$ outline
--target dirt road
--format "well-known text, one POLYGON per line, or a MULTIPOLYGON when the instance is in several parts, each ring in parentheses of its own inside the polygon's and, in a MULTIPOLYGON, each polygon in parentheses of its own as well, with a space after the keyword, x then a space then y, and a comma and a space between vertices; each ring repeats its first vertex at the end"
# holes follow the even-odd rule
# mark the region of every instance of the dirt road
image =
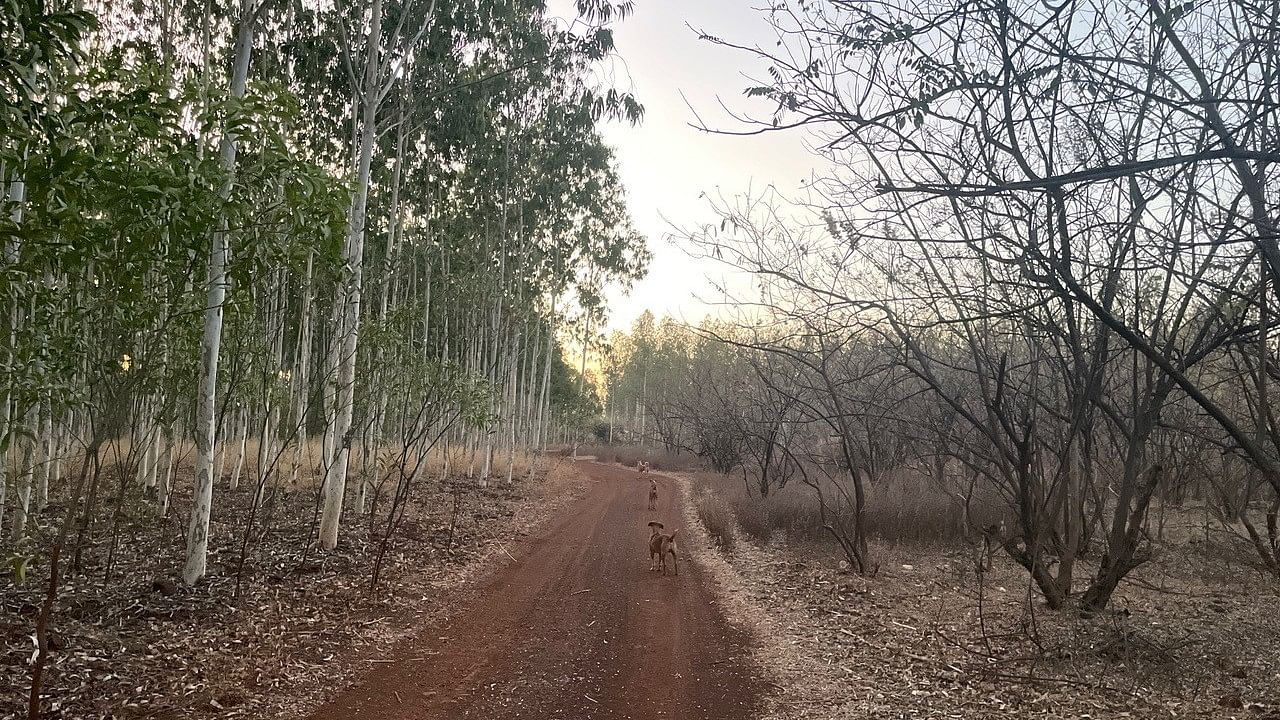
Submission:
POLYGON ((508 547, 517 560, 490 580, 447 624, 427 629, 420 637, 409 640, 359 682, 313 714, 310 720, 561 719, 615 718, 701 720, 748 720, 756 716, 762 685, 753 675, 746 653, 747 636, 727 624, 712 600, 710 582, 684 552, 678 578, 648 572, 646 523, 655 517, 671 527, 683 527, 672 480, 660 477, 660 510, 647 512, 648 477, 622 467, 580 463, 593 482, 587 494, 547 525, 542 534, 508 547))

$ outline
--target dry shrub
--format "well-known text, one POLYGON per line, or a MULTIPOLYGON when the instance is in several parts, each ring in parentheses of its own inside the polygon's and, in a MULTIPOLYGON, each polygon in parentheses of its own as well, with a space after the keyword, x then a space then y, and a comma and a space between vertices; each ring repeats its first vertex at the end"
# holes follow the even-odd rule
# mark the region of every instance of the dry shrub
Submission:
POLYGON ((818 504, 810 488, 793 484, 774 490, 768 498, 761 498, 752 487, 747 487, 740 478, 707 471, 693 475, 699 494, 706 493, 716 495, 731 511, 737 527, 747 536, 759 542, 767 542, 776 532, 788 537, 815 537, 823 535, 818 504))
POLYGON ((694 494, 694 504, 698 518, 718 547, 726 551, 731 551, 736 544, 735 513, 726 500, 720 494, 703 487, 694 494))
POLYGON ((578 452, 579 456, 593 457, 599 462, 608 464, 618 462, 614 446, 595 444, 583 445, 579 447, 578 452))
MULTIPOLYGON (((266 460, 271 465, 268 486, 282 488, 288 491, 316 491, 323 480, 321 468, 322 445, 320 437, 310 437, 298 455, 296 442, 281 449, 278 444, 266 460), (295 462, 299 463, 297 485, 292 483, 295 462)), ((413 452, 405 456, 401 447, 385 445, 366 454, 361 444, 357 442, 352 445, 348 468, 348 480, 353 488, 365 477, 375 486, 398 482, 400 474, 396 464, 403 463, 406 474, 412 473, 418 461, 413 452)), ((440 480, 447 474, 454 478, 462 477, 472 470, 477 476, 484 467, 484 448, 474 450, 459 446, 446 447, 439 445, 427 452, 418 478, 440 480)), ((106 442, 100 450, 104 481, 115 481, 121 471, 133 478, 141 462, 141 451, 127 436, 106 442)), ((525 478, 545 473, 547 462, 531 451, 517 448, 513 453, 505 449, 495 449, 492 454, 490 479, 505 480, 510 460, 513 478, 525 478)), ((215 468, 221 471, 215 482, 219 488, 229 483, 235 471, 241 447, 238 437, 219 443, 215 451, 215 468)), ((179 485, 188 486, 193 478, 196 455, 194 443, 181 439, 173 449, 174 476, 179 485)), ((253 487, 258 480, 259 440, 251 435, 245 443, 239 478, 241 486, 253 487)), ((82 451, 78 450, 64 461, 63 478, 73 476, 85 459, 82 451)))
MULTIPOLYGON (((869 486, 863 519, 869 537, 884 543, 942 544, 953 545, 964 541, 965 531, 961 502, 922 478, 903 474, 869 486)), ((732 510, 738 526, 744 534, 760 542, 766 542, 775 536, 810 541, 824 541, 830 538, 823 526, 823 515, 815 488, 794 481, 763 498, 741 478, 702 471, 694 476, 696 485, 721 496, 732 510)), ((998 497, 982 496, 971 500, 971 521, 978 527, 1005 519, 1007 511, 998 497)), ((852 512, 845 502, 836 502, 841 494, 831 481, 823 481, 822 490, 828 504, 828 515, 852 512)))
POLYGON ((879 485, 868 488, 868 500, 864 515, 864 522, 869 536, 885 542, 936 543, 953 543, 962 540, 966 530, 963 525, 963 513, 960 501, 939 489, 930 481, 908 475, 889 479, 879 485))
POLYGON ((818 504, 808 488, 801 486, 790 486, 774 492, 769 498, 763 498, 742 488, 732 502, 740 524, 748 534, 761 541, 767 541, 775 532, 789 538, 794 537, 814 538, 825 535, 818 504))

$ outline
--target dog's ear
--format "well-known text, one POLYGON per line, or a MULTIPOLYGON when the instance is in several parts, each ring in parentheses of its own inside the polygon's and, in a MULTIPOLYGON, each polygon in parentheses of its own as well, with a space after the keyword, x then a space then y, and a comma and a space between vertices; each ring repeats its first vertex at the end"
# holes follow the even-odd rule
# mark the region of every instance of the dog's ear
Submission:
POLYGON ((655 521, 650 521, 647 526, 654 527, 661 529, 665 529, 662 523, 655 521))

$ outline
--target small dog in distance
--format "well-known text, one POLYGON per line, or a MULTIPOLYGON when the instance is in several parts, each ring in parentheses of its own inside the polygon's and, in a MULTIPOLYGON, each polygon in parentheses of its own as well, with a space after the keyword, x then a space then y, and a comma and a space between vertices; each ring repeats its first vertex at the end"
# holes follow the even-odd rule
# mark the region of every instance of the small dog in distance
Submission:
POLYGON ((658 488, 656 480, 651 479, 648 497, 648 510, 652 511, 657 509, 658 497, 658 488))

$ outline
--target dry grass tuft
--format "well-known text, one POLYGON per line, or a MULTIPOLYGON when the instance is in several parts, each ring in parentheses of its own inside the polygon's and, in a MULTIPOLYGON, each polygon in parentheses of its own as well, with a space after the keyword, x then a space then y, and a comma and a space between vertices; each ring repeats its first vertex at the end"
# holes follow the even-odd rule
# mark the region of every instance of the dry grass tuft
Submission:
MULTIPOLYGON (((935 544, 952 546, 964 542, 965 530, 961 502, 922 479, 901 476, 870 487, 863 519, 869 536, 883 543, 935 544)), ((828 538, 821 506, 815 488, 796 481, 772 490, 768 497, 760 497, 753 484, 749 485, 741 478, 700 471, 692 476, 697 487, 716 492, 731 507, 737 524, 744 534, 757 542, 766 543, 775 537, 822 542, 828 538)), ((1006 511, 997 498, 974 498, 971 504, 972 522, 979 526, 1000 521, 1006 511)), ((841 495, 834 484, 824 481, 821 487, 828 504, 827 513, 848 515, 852 511, 847 503, 836 502, 841 495)))
MULTIPOLYGON (((267 489, 316 491, 323 479, 321 438, 312 437, 299 448, 296 443, 275 447, 264 459, 267 489)), ((401 447, 385 445, 366 452, 359 442, 351 450, 348 468, 348 482, 367 481, 375 485, 394 484, 403 473, 411 475, 420 460, 414 452, 405 453, 401 447)), ((217 487, 229 485, 235 476, 239 485, 253 486, 259 481, 260 441, 251 436, 242 446, 237 438, 217 445, 214 458, 217 487)), ((418 476, 429 479, 460 478, 477 479, 484 469, 484 450, 438 445, 425 454, 418 476)), ((547 462, 528 450, 518 448, 513 451, 498 448, 492 451, 489 480, 506 480, 509 463, 512 479, 526 479, 545 472, 547 462)), ((127 436, 106 443, 100 452, 105 478, 114 479, 122 472, 133 479, 143 461, 143 448, 127 436)), ((196 455, 193 443, 182 439, 173 450, 173 474, 177 481, 176 489, 188 487, 194 474, 196 455)), ((64 476, 73 476, 85 459, 82 451, 63 460, 64 476)), ((15 464, 10 473, 18 472, 15 464)))
POLYGON ((692 499, 698 519, 707 532, 715 546, 730 552, 736 547, 736 532, 734 511, 723 497, 713 491, 704 488, 694 493, 692 499))

